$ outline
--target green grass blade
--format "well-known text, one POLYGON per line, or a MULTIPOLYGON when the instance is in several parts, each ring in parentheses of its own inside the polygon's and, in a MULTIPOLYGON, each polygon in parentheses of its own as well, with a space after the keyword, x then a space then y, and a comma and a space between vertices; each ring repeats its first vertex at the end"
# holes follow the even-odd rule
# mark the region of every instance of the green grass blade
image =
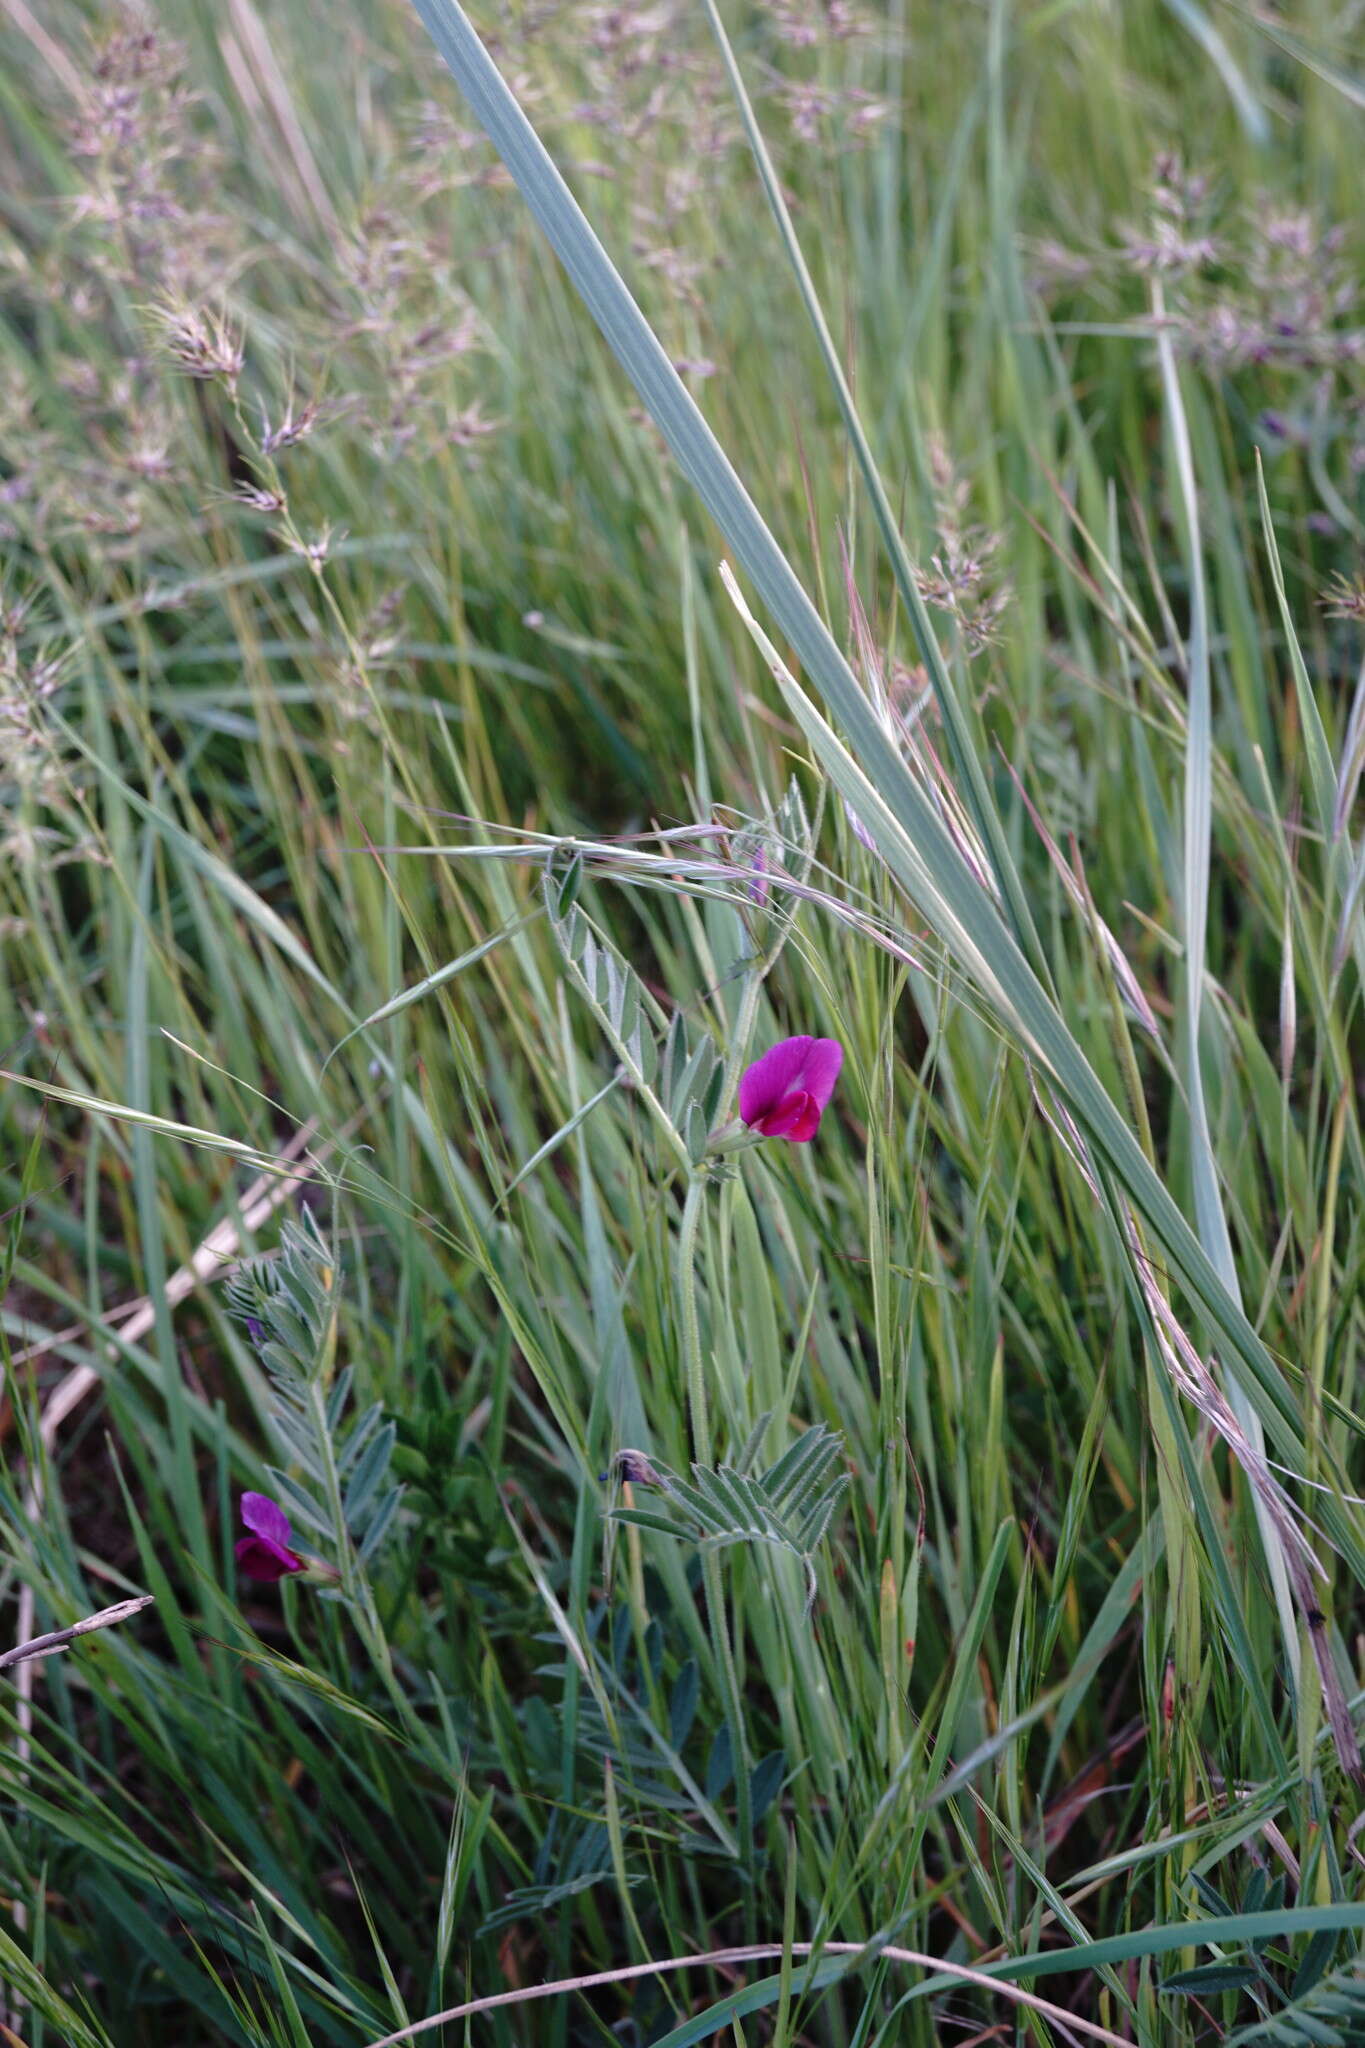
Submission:
POLYGON ((953 764, 966 790, 971 812, 1019 943, 1035 968, 1043 972, 1043 955, 1015 861, 1010 852, 1003 825, 987 783, 979 746, 947 667, 892 506, 865 431, 750 98, 715 0, 705 0, 706 10, 721 53, 763 188, 802 299, 876 518, 877 525, 947 732, 953 764))

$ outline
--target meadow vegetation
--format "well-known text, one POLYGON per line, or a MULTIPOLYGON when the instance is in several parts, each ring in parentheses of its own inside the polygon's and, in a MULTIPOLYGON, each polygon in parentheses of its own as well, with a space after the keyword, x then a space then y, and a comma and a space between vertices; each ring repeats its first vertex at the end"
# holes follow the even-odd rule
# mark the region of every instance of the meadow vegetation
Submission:
POLYGON ((0 1675, 0 2017, 27 2048, 369 2044, 464 2003, 587 1976, 592 1985, 433 2026, 428 2041, 926 2048, 936 2042, 1321 2043, 1365 2039, 1361 1370, 1365 1363, 1365 830, 1365 255, 1359 206, 1365 48, 1352 1, 724 0, 480 0, 471 18, 515 100, 497 97, 449 1, 0 1, 0 1160, 4 1293, 0 1585, 6 1647, 143 1593, 147 1609, 0 1675), (740 1074, 787 1034, 839 1040, 843 1070, 809 1143, 743 1132, 740 1074), (236 1569, 244 1491, 277 1500, 309 1569, 264 1583, 236 1569), (436 46, 501 135, 506 168, 436 46), (552 189, 516 106, 568 180, 552 189))

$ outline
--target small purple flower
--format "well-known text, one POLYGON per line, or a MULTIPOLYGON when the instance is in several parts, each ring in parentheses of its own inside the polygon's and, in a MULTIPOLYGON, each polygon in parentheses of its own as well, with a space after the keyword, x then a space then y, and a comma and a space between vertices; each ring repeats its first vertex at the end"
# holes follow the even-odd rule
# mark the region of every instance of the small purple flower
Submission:
POLYGON ((796 1035, 778 1042, 746 1070, 739 1083, 739 1111, 742 1122, 763 1136, 783 1138, 794 1143, 808 1143, 817 1133, 823 1111, 829 1102, 842 1065, 844 1051, 838 1040, 796 1035))
POLYGON ((240 1506, 243 1523, 252 1533, 236 1541, 235 1556, 239 1569, 248 1578, 271 1583, 306 1569, 305 1561, 289 1547, 292 1537, 290 1522, 283 1510, 275 1501, 259 1493, 248 1491, 242 1495, 240 1506))
POLYGON ((263 1323, 256 1316, 247 1315, 245 1325, 248 1336, 252 1344, 258 1349, 265 1343, 265 1331, 263 1323))

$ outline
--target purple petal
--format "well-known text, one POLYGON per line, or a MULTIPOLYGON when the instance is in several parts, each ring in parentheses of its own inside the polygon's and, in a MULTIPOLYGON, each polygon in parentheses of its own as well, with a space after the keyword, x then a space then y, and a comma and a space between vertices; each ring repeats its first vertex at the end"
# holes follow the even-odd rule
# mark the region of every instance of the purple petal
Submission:
POLYGON ((822 1112, 808 1092, 800 1098, 803 1106, 800 1112, 794 1119, 785 1134, 790 1143, 808 1143, 813 1139, 819 1128, 822 1112))
POLYGON ((272 1498, 256 1492, 248 1491, 241 1496, 240 1509, 242 1520, 246 1528, 270 1544, 287 1550, 292 1538, 291 1525, 285 1512, 272 1498))
POLYGON ((741 1120, 752 1127, 778 1106, 785 1097, 801 1086, 805 1062, 815 1041, 808 1036, 795 1036, 780 1041, 747 1068, 741 1078, 739 1090, 739 1109, 741 1120))
POLYGON ((235 1557, 239 1569, 245 1576, 258 1581, 271 1583, 304 1569, 304 1561, 291 1551, 267 1538, 253 1535, 239 1539, 235 1546, 235 1557))
POLYGON ((836 1039, 816 1038, 809 1041, 810 1049, 802 1072, 801 1084, 821 1112, 828 1105, 841 1070, 844 1055, 841 1043, 836 1039))
POLYGON ((785 1138, 794 1142, 807 1142, 814 1135, 819 1123, 821 1113, 806 1090, 798 1090, 783 1098, 774 1109, 765 1114, 754 1127, 764 1136, 785 1138))

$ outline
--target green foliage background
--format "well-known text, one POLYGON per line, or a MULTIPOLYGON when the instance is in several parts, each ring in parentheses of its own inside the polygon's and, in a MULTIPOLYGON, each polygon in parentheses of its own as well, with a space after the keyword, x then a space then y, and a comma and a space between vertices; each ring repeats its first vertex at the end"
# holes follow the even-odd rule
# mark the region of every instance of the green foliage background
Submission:
POLYGON ((1360 1686, 1362 1285, 1362 414, 1359 171, 1365 64, 1357 10, 1144 0, 724 9, 544 5, 474 20, 833 638, 828 650, 686 483, 410 9, 163 0, 155 16, 8 0, 0 8, 0 917, 4 1259, 3 1608, 11 1641, 147 1590, 147 1615, 0 1676, 0 1963, 10 2028, 26 2043, 367 2043, 468 1997, 757 1942, 787 1957, 642 1978, 452 2023, 429 2039, 886 2044, 998 2035, 1063 2042, 1065 2022, 881 1954, 820 1957, 822 1943, 890 1945, 1005 1978, 1129 2042, 1352 2040, 1361 2020, 1354 1720, 1360 1686), (717 1146, 741 1065, 786 1031, 838 1036, 845 1073, 814 1145, 717 1146), (328 1572, 274 1590, 235 1577, 241 1489, 272 1490, 328 1572))

